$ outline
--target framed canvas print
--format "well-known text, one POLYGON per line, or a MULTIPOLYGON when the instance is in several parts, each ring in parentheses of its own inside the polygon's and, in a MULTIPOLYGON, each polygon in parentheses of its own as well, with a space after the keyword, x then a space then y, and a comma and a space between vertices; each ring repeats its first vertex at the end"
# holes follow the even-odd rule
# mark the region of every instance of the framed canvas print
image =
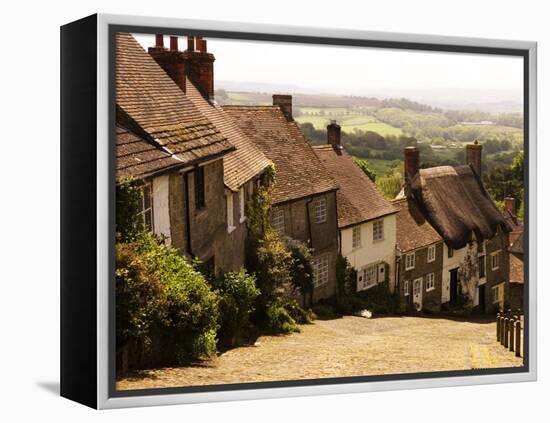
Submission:
POLYGON ((108 15, 97 14, 61 27, 61 395, 92 407, 106 408, 524 381, 536 379, 536 43, 526 42, 108 15))

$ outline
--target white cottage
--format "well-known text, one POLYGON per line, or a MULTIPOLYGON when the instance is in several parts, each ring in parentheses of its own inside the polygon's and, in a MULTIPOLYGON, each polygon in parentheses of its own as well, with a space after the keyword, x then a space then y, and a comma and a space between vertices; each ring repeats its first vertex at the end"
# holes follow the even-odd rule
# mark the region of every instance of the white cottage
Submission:
POLYGON ((396 217, 397 209, 386 199, 369 178, 359 167, 341 145, 340 136, 341 128, 333 120, 327 128, 328 144, 313 147, 314 151, 338 186, 337 197, 338 224, 340 236, 340 252, 358 272, 357 290, 363 290, 368 289, 384 281, 388 281, 390 289, 393 293, 394 287, 396 228, 396 217))

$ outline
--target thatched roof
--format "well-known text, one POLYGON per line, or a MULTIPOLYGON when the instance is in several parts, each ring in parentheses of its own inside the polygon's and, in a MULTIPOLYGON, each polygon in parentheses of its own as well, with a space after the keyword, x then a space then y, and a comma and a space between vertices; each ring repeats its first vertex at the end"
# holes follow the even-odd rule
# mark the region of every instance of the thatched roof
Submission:
POLYGON ((509 233, 511 229, 506 220, 489 195, 478 176, 469 165, 455 167, 443 166, 424 169, 420 169, 418 174, 410 182, 409 196, 413 198, 428 221, 441 236, 449 247, 456 249, 463 248, 475 236, 479 241, 493 238, 497 232, 498 228, 509 233))

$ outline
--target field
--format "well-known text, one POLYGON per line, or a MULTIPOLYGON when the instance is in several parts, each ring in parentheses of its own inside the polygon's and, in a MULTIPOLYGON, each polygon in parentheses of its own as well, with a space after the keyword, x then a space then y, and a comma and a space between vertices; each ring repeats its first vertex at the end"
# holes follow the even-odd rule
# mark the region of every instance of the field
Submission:
POLYGON ((488 320, 465 320, 440 317, 386 317, 371 319, 348 316, 330 320, 316 320, 314 324, 301 326, 302 332, 286 336, 262 336, 252 345, 235 348, 220 355, 212 360, 186 367, 162 368, 138 372, 117 381, 117 390, 199 385, 322 378, 367 375, 401 374, 423 372, 511 367, 523 366, 522 360, 501 346, 495 339, 495 322, 488 320))
POLYGON ((370 131, 376 132, 383 136, 390 135, 402 135, 402 130, 382 122, 371 115, 366 114, 363 110, 340 108, 327 108, 297 107, 298 112, 295 120, 300 123, 311 122, 316 129, 325 129, 331 120, 336 120, 344 132, 352 132, 356 130, 370 131))

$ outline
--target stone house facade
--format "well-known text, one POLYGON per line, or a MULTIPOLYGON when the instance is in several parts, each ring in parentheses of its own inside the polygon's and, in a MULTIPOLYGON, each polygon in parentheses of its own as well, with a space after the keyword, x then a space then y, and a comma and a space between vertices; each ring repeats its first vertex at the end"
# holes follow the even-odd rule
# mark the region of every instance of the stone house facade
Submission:
POLYGON ((386 200, 373 183, 356 164, 351 156, 346 152, 341 144, 340 127, 334 120, 327 128, 327 145, 313 146, 313 150, 329 174, 335 181, 339 188, 336 195, 337 199, 338 224, 339 232, 339 251, 357 271, 357 280, 356 287, 357 291, 368 289, 382 282, 387 281, 391 292, 393 292, 396 232, 396 209, 386 200))
POLYGON ((292 97, 288 95, 273 95, 273 106, 223 106, 224 110, 231 115, 239 127, 274 165, 275 179, 272 202, 272 223, 275 228, 285 235, 305 243, 313 250, 312 259, 314 289, 310 300, 314 302, 336 296, 336 262, 338 251, 338 239, 336 185, 318 159, 292 116, 292 97))
POLYGON ((399 211, 397 215, 396 269, 396 291, 399 295, 400 301, 406 311, 426 311, 436 312, 441 310, 442 298, 442 276, 444 243, 442 239, 429 223, 424 219, 414 203, 406 199, 400 199, 391 202, 399 211))
MULTIPOLYGON (((201 37, 187 36, 187 49, 181 52, 178 46, 178 37, 170 36, 170 48, 164 48, 164 36, 157 34, 154 47, 149 47, 148 52, 173 80, 202 115, 210 121, 216 128, 236 149, 223 156, 223 165, 213 168, 205 168, 205 175, 210 174, 210 182, 218 183, 220 175, 224 185, 206 186, 213 192, 211 201, 215 202, 213 210, 217 213, 218 221, 200 228, 202 213, 191 213, 193 217, 190 226, 199 238, 194 243, 214 246, 215 254, 215 267, 223 271, 239 271, 245 264, 245 245, 248 233, 246 222, 246 205, 256 183, 270 165, 270 161, 240 129, 232 118, 214 101, 214 55, 207 51, 207 41, 201 37)), ((194 254, 203 250, 203 247, 192 248, 194 254)), ((189 180, 193 181, 195 173, 190 173, 189 180)))

